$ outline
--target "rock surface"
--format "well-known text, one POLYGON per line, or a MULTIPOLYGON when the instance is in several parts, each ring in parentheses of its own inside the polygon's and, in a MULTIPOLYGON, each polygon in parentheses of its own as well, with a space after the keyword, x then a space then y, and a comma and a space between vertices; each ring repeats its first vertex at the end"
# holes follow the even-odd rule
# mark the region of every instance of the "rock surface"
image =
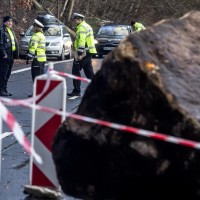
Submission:
MULTIPOLYGON (((101 68, 97 73, 86 91, 78 110, 77 114, 144 129, 191 140, 200 141, 200 59, 200 12, 193 11, 179 19, 162 21, 139 33, 133 34, 122 41, 119 46, 106 57, 101 68)), ((81 121, 71 118, 67 118, 58 131, 53 144, 53 156, 59 181, 64 192, 69 195, 85 199, 102 200, 106 199, 119 200, 148 199, 171 199, 175 197, 179 199, 200 199, 198 195, 200 175, 200 151, 190 148, 174 144, 124 132, 94 124, 81 121)))

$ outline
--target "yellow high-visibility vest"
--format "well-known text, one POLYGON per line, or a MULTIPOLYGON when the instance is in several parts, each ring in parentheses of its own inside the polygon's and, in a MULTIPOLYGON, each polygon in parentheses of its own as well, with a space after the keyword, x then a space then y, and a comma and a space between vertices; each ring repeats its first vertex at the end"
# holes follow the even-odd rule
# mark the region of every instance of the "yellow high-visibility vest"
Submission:
POLYGON ((36 32, 38 33, 33 33, 33 34, 29 42, 29 53, 28 53, 30 57, 38 58, 36 59, 40 62, 45 62, 46 60, 46 42, 44 34, 41 32, 36 32))
POLYGON ((88 49, 90 53, 97 53, 94 42, 94 36, 93 31, 90 25, 83 21, 77 26, 75 42, 74 43, 74 47, 77 52, 84 52, 85 48, 87 51, 88 49))
POLYGON ((138 22, 137 22, 133 25, 136 31, 139 32, 143 30, 145 30, 145 29, 144 25, 138 22))
POLYGON ((6 27, 11 39, 12 49, 12 51, 15 51, 16 49, 15 39, 13 34, 10 28, 6 27))

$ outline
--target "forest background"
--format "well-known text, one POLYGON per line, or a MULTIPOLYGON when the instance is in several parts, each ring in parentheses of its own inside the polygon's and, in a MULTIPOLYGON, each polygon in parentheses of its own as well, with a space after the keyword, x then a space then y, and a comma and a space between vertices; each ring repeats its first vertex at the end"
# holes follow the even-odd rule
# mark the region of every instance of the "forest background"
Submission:
POLYGON ((74 25, 71 19, 73 12, 77 12, 82 14, 86 16, 86 20, 93 28, 95 32, 97 31, 99 26, 106 22, 111 22, 119 24, 130 24, 131 21, 138 21, 142 23, 147 27, 152 25, 157 22, 163 19, 178 18, 182 16, 188 12, 192 10, 200 10, 200 0, 1 0, 0 13, 1 20, 5 15, 9 15, 13 17, 14 21, 14 28, 17 36, 19 37, 19 33, 24 31, 32 24, 33 20, 38 14, 45 13, 51 13, 54 15, 67 26, 74 30, 74 25))

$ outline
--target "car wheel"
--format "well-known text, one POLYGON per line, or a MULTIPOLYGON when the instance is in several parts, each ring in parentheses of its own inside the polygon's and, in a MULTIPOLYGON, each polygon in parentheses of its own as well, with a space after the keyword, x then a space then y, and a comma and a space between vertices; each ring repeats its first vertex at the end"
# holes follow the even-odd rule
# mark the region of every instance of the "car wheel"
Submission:
POLYGON ((64 47, 63 47, 61 55, 59 58, 59 60, 65 60, 64 49, 64 47))

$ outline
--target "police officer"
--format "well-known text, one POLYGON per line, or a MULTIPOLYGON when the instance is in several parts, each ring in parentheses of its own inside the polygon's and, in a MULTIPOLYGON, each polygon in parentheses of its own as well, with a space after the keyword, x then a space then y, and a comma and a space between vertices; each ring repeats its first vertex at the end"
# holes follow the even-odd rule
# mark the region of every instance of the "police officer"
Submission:
POLYGON ((8 80, 11 74, 11 70, 13 66, 14 62, 14 59, 16 59, 19 57, 18 46, 17 40, 15 35, 12 29, 13 22, 11 17, 9 16, 5 16, 3 19, 3 25, 4 26, 0 27, 0 96, 12 96, 12 94, 7 92, 7 86, 8 80))
POLYGON ((136 32, 139 32, 145 29, 144 25, 143 24, 138 22, 132 21, 131 24, 136 32))
MULTIPOLYGON (((73 13, 73 18, 77 26, 76 29, 76 37, 74 42, 75 56, 72 69, 72 74, 77 76, 81 76, 81 72, 79 72, 83 69, 85 74, 88 79, 92 79, 94 75, 94 73, 92 65, 92 61, 91 59, 93 54, 97 53, 96 50, 94 42, 94 37, 93 30, 90 25, 86 23, 84 19, 84 15, 77 13, 73 13)), ((67 96, 79 96, 81 95, 81 91, 80 87, 82 83, 78 80, 73 79, 73 84, 74 88, 72 92, 67 94, 69 95, 67 96)))
MULTIPOLYGON (((36 19, 34 19, 33 28, 33 33, 31 38, 29 42, 29 51, 27 55, 27 59, 26 64, 32 63, 31 66, 31 70, 32 80, 34 81, 36 76, 43 74, 44 74, 44 70, 46 59, 46 42, 45 37, 43 32, 43 28, 44 28, 43 24, 36 19)), ((33 95, 31 94, 32 95, 27 95, 30 97, 33 95)))

